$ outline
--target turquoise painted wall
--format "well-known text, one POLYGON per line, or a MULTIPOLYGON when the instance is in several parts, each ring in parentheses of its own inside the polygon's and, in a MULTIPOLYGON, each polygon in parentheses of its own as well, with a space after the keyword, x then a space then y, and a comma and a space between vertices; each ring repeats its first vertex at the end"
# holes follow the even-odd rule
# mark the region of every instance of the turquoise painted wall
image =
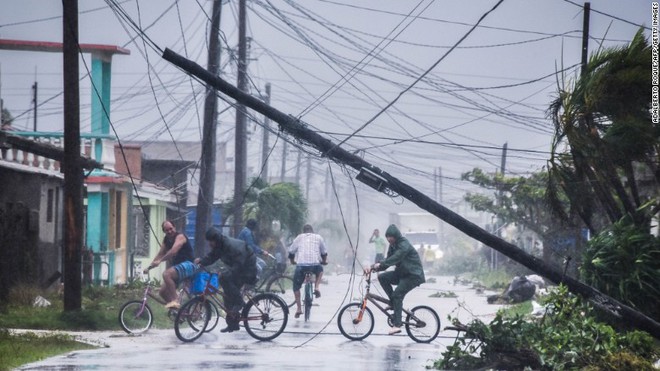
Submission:
MULTIPOLYGON (((103 60, 101 56, 94 54, 92 56, 92 66, 91 79, 92 83, 91 104, 91 118, 92 134, 110 134, 110 113, 111 73, 111 62, 103 60)), ((101 140, 97 138, 95 146, 95 160, 101 161, 103 148, 101 144, 101 140)))

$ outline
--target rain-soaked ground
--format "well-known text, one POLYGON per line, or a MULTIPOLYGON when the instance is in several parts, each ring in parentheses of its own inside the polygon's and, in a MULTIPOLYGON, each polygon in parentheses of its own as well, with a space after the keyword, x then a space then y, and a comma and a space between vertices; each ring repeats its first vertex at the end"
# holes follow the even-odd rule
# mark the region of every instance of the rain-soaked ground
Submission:
MULTIPOLYGON (((151 370, 175 369, 180 370, 207 369, 288 370, 422 370, 441 357, 441 353, 455 340, 456 332, 444 329, 447 324, 447 316, 458 317, 464 324, 477 317, 487 323, 501 306, 486 304, 486 295, 491 293, 478 293, 471 286, 453 282, 453 277, 441 277, 427 276, 427 282, 410 293, 403 304, 407 308, 422 304, 430 306, 436 310, 442 322, 441 332, 437 339, 429 344, 416 343, 403 332, 393 336, 387 335, 388 327, 386 317, 379 312, 374 311, 376 323, 373 333, 363 341, 351 341, 344 337, 337 327, 336 316, 341 306, 359 297, 360 276, 356 276, 353 283, 349 274, 326 273, 323 280, 328 282, 321 286, 322 297, 315 300, 309 323, 291 316, 285 332, 271 342, 260 342, 249 336, 244 329, 233 333, 225 334, 218 332, 223 324, 219 324, 216 330, 205 334, 193 343, 184 343, 177 339, 173 330, 151 330, 142 336, 130 336, 122 332, 95 332, 71 333, 90 342, 101 345, 98 349, 73 352, 22 366, 19 370, 111 370, 128 369, 151 370), (454 292, 458 298, 430 297, 437 292, 454 292)), ((378 282, 373 282, 372 292, 382 294, 378 282)))

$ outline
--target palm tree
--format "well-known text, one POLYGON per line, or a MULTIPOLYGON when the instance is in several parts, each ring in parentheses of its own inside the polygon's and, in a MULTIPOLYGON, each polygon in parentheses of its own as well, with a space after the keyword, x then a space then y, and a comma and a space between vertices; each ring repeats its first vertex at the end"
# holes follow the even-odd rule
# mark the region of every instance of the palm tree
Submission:
MULTIPOLYGON (((577 213, 594 234, 619 220, 625 215, 632 215, 636 223, 644 224, 649 221, 642 216, 649 214, 636 212, 646 201, 658 197, 655 192, 644 195, 640 188, 640 182, 651 180, 651 189, 657 189, 660 181, 660 172, 658 166, 660 125, 652 123, 650 112, 651 72, 651 49, 640 29, 628 46, 606 49, 592 55, 586 69, 571 87, 560 90, 558 97, 551 105, 549 111, 555 126, 555 133, 549 166, 550 180, 548 193, 552 205, 560 206, 559 197, 562 191, 569 197, 573 212, 577 213), (571 148, 567 154, 561 150, 567 145, 571 148), (640 174, 651 174, 645 179, 638 179, 640 174)), ((558 206, 552 209, 567 219, 566 210, 558 206)))
POLYGON ((659 157, 660 151, 660 125, 651 120, 651 50, 640 29, 628 46, 603 50, 591 57, 586 69, 570 89, 562 90, 548 111, 555 125, 552 156, 549 162, 549 198, 554 211, 566 216, 565 209, 557 207, 560 196, 564 194, 570 199, 571 211, 577 213, 596 237, 589 242, 585 252, 581 272, 586 281, 601 291, 645 312, 657 320, 659 315, 655 305, 659 297, 657 272, 660 267, 658 259, 660 240, 650 232, 651 219, 656 217, 660 208, 660 201, 657 191, 660 181, 659 157), (569 152, 560 152, 564 145, 569 145, 569 152))
MULTIPOLYGON (((301 231, 307 215, 307 203, 298 185, 293 183, 278 183, 271 185, 261 178, 255 178, 250 181, 250 185, 244 196, 243 213, 243 221, 253 217, 259 224, 259 237, 263 240, 271 238, 274 232, 272 226, 273 221, 277 221, 282 231, 277 231, 280 236, 285 238, 289 235, 295 235, 301 231)), ((234 208, 234 200, 230 199, 225 205, 226 213, 230 218, 234 208)))

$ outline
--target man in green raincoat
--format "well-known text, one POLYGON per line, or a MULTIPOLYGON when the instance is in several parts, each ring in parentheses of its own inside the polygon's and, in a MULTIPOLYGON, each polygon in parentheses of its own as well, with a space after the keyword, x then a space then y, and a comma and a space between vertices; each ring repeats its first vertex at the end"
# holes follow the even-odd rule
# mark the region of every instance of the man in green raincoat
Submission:
POLYGON ((388 250, 386 259, 365 269, 366 273, 372 271, 383 271, 392 266, 396 266, 393 271, 384 272, 378 275, 379 282, 390 299, 390 304, 393 311, 393 325, 388 334, 393 335, 401 332, 403 300, 406 294, 416 287, 425 282, 425 277, 423 267, 418 253, 406 238, 403 237, 396 225, 392 224, 387 229, 385 234, 386 238, 390 245, 388 250), (396 284, 396 288, 392 287, 396 284))

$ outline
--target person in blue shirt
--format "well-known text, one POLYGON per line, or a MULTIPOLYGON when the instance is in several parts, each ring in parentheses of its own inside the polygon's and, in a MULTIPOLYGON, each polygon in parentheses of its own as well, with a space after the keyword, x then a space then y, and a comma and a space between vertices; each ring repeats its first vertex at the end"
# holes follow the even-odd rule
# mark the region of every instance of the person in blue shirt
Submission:
POLYGON ((237 239, 245 241, 252 250, 257 257, 256 261, 257 267, 257 274, 259 278, 264 267, 266 266, 266 262, 262 259, 257 256, 262 255, 268 255, 268 252, 261 248, 256 242, 254 234, 258 227, 258 222, 253 218, 247 220, 246 225, 240 232, 237 237, 237 239))

